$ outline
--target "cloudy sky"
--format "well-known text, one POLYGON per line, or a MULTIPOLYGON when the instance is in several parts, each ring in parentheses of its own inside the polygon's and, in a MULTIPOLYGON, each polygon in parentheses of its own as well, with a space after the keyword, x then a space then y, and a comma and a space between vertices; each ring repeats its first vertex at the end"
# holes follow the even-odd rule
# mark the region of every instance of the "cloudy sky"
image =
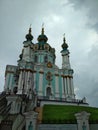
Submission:
POLYGON ((56 63, 60 68, 61 66, 61 55, 60 53, 61 49, 61 45, 63 41, 63 35, 65 32, 66 40, 69 46, 70 56, 71 67, 74 69, 74 83, 76 98, 82 98, 85 96, 90 105, 98 107, 98 100, 97 102, 98 96, 98 0, 0 0, 0 91, 2 91, 4 86, 4 77, 5 69, 7 64, 16 65, 19 55, 21 52, 23 45, 24 44, 22 44, 25 39, 25 35, 27 34, 30 24, 32 24, 32 33, 34 37, 33 42, 37 42, 37 38, 41 31, 41 27, 43 22, 44 22, 45 32, 48 38, 48 43, 56 49, 56 63))

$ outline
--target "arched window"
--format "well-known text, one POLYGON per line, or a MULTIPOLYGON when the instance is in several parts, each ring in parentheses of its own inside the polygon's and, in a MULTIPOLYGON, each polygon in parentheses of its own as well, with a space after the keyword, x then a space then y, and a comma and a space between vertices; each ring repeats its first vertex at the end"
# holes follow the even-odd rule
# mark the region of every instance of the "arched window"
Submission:
POLYGON ((47 63, 48 62, 48 58, 47 54, 44 58, 44 62, 47 63))
POLYGON ((46 96, 49 96, 47 97, 51 96, 51 88, 49 87, 47 87, 46 92, 46 96))
POLYGON ((35 55, 34 60, 34 62, 38 62, 38 57, 39 56, 35 55))

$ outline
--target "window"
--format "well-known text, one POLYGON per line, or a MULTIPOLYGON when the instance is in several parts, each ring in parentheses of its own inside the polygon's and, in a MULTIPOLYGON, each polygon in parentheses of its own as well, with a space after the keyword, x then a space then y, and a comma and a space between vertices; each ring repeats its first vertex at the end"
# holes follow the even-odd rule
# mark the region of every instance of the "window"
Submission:
POLYGON ((47 87, 46 92, 46 96, 49 96, 47 97, 51 96, 51 88, 49 87, 47 87))
POLYGON ((45 63, 48 62, 48 58, 47 54, 44 58, 44 61, 45 63))
POLYGON ((38 62, 38 58, 37 55, 35 55, 34 60, 34 62, 38 62))

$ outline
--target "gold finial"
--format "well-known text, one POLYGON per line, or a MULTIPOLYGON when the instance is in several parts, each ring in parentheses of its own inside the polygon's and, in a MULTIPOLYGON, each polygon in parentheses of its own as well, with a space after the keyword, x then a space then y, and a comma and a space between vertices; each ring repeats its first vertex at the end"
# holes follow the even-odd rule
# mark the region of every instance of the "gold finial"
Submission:
POLYGON ((44 35, 44 22, 42 25, 42 35, 44 35))
POLYGON ((65 44, 65 32, 63 35, 63 40, 65 44))
POLYGON ((31 34, 31 25, 30 23, 29 34, 31 34))
POLYGON ((42 28, 44 28, 44 23, 42 23, 42 28))

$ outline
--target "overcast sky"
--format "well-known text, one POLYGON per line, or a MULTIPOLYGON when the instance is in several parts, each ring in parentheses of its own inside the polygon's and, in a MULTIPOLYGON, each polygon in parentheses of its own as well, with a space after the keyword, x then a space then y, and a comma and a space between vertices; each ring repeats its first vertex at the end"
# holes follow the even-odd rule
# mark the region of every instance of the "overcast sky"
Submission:
POLYGON ((13 65, 17 65, 17 61, 20 54, 23 46, 23 42, 25 39, 25 35, 27 34, 30 24, 32 24, 32 34, 34 37, 33 42, 35 43, 37 42, 37 38, 41 31, 41 27, 43 22, 44 22, 45 32, 48 38, 48 43, 53 47, 55 47, 56 51, 56 63, 61 69, 61 55, 60 53, 61 49, 61 45, 63 41, 63 35, 65 32, 66 40, 69 46, 70 56, 70 60, 72 69, 74 69, 74 83, 76 98, 80 98, 86 97, 88 102, 91 106, 95 106, 98 107, 98 51, 98 0, 0 0, 0 91, 3 91, 5 77, 4 79, 5 69, 5 68, 7 64, 13 65))

